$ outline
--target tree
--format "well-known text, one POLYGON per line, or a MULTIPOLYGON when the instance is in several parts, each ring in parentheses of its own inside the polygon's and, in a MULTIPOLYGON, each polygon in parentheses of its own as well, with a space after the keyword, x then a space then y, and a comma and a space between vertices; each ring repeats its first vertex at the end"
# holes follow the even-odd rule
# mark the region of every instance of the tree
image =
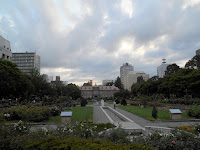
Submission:
POLYGON ((185 64, 185 68, 190 69, 200 69, 200 55, 197 55, 195 56, 185 64))
POLYGON ((127 104, 126 100, 123 98, 121 101, 121 105, 126 106, 127 104))
POLYGON ((115 86, 119 88, 119 89, 123 89, 122 86, 120 77, 118 76, 116 80, 115 81, 115 86))
POLYGON ((14 97, 19 97, 21 94, 21 90, 20 92, 21 87, 21 83, 23 76, 21 72, 17 67, 18 66, 10 61, 4 60, 1 57, 0 62, 0 98, 7 97, 7 98, 14 97))
POLYGON ((152 112, 152 116, 156 121, 157 117, 157 110, 155 106, 153 106, 152 112))
POLYGON ((88 80, 88 82, 83 84, 83 86, 91 86, 91 84, 89 82, 88 80))
POLYGON ((138 78, 137 76, 137 83, 141 83, 144 82, 143 76, 139 76, 138 78))
POLYGON ((174 63, 175 64, 168 65, 165 72, 165 75, 169 75, 173 73, 178 71, 180 68, 179 66, 174 63))

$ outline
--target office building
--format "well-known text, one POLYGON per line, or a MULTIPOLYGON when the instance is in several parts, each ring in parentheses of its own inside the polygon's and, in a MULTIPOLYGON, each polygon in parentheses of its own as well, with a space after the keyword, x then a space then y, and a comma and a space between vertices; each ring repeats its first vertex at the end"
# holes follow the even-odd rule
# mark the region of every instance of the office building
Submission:
POLYGON ((50 84, 52 80, 53 82, 53 76, 48 76, 48 81, 50 84))
POLYGON ((47 74, 43 74, 42 76, 44 81, 48 82, 48 75, 47 74))
POLYGON ((119 88, 118 88, 114 86, 100 86, 94 85, 96 86, 83 86, 79 88, 81 91, 81 95, 83 98, 90 99, 100 99, 105 98, 103 99, 112 98, 114 97, 114 93, 119 92, 119 88))
POLYGON ((34 52, 23 52, 21 53, 13 53, 12 62, 17 64, 18 68, 24 73, 26 74, 30 74, 31 73, 33 69, 37 69, 40 74, 40 56, 38 55, 34 52))
POLYGON ((55 87, 62 86, 63 85, 63 81, 60 81, 60 76, 56 76, 56 80, 55 81, 51 81, 51 85, 55 87))
POLYGON ((2 59, 11 61, 12 55, 11 47, 10 46, 10 42, 9 41, 5 39, 0 35, 0 58, 4 58, 2 59))
POLYGON ((124 65, 120 67, 120 77, 122 85, 123 89, 124 87, 126 75, 131 71, 134 71, 134 69, 132 65, 128 63, 124 63, 126 64, 122 64, 124 65))
POLYGON ((112 80, 103 80, 102 83, 102 85, 106 86, 108 83, 114 83, 114 81, 112 80))
POLYGON ((166 59, 163 59, 163 61, 161 65, 157 67, 157 75, 159 78, 163 78, 165 76, 165 72, 168 65, 172 65, 170 64, 166 64, 166 59))
POLYGON ((127 74, 125 82, 124 89, 126 89, 130 91, 131 91, 131 88, 134 83, 138 83, 139 81, 138 82, 138 77, 142 77, 143 80, 146 81, 149 79, 149 75, 145 73, 142 71, 131 71, 127 74))

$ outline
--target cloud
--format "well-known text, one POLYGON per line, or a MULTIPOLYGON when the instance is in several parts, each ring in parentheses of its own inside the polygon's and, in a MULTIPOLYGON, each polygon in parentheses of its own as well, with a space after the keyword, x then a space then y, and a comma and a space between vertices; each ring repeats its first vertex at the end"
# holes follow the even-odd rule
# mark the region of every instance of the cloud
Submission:
POLYGON ((156 67, 161 64, 162 58, 166 58, 168 63, 177 63, 184 67, 184 63, 195 55, 195 50, 199 49, 200 45, 200 30, 199 23, 200 5, 199 0, 185 1, 163 1, 155 0, 151 1, 127 0, 103 0, 99 1, 83 0, 42 0, 34 0, 29 1, 19 0, 13 1, 10 0, 6 1, 0 1, 0 33, 11 42, 12 52, 35 51, 41 56, 41 72, 51 75, 60 75, 62 80, 80 84, 91 79, 100 84, 102 79, 115 79, 119 74, 119 68, 123 63, 128 62, 134 65, 135 70, 144 71, 152 76, 156 75, 156 67))

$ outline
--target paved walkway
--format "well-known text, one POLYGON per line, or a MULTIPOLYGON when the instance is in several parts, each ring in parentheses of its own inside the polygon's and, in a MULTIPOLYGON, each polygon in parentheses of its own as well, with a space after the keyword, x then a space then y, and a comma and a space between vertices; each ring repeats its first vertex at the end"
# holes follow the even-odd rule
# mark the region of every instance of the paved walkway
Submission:
MULTIPOLYGON (((200 122, 192 121, 161 121, 150 121, 138 116, 126 111, 119 108, 116 108, 116 112, 117 111, 129 118, 142 127, 148 126, 152 126, 167 127, 175 127, 183 125, 191 125, 200 124, 200 122)), ((93 119, 94 123, 109 123, 109 121, 106 116, 100 108, 99 104, 98 106, 96 105, 97 106, 92 106, 94 107, 93 111, 94 111, 93 115, 93 119)), ((114 105, 105 103, 105 105, 109 106, 113 108, 113 106, 114 105)))

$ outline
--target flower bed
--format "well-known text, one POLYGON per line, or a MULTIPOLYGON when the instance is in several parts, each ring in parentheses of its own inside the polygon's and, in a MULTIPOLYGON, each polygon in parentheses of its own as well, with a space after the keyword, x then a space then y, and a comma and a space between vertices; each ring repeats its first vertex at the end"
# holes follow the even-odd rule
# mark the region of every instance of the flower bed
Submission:
POLYGON ((2 113, 3 113, 6 120, 20 120, 27 121, 40 122, 46 120, 48 120, 50 116, 55 116, 59 114, 61 112, 55 107, 47 107, 43 106, 41 107, 34 106, 30 107, 26 106, 15 106, 17 107, 13 107, 5 109, 2 113))

